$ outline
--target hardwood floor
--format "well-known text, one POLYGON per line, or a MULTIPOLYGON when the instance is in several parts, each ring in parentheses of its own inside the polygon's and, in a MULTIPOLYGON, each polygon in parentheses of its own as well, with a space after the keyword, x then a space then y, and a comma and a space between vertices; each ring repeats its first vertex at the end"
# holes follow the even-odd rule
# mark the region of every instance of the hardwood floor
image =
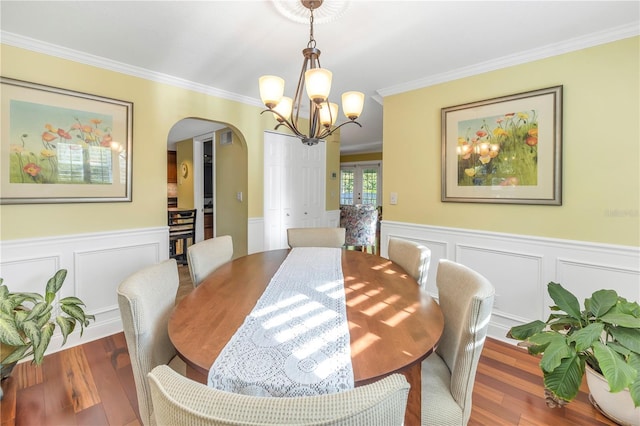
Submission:
MULTIPOLYGON (((129 426, 140 425, 134 381, 124 335, 119 333, 47 356, 41 367, 35 367, 27 363, 18 364, 11 377, 2 383, 6 393, 0 414, 0 425, 49 425, 53 426, 74 425, 124 425, 129 426), (11 409, 11 392, 7 392, 11 387, 15 387, 15 411, 11 409)), ((473 397, 473 409, 469 425, 519 425, 526 426, 559 425, 616 425, 595 409, 588 401, 588 391, 584 384, 577 399, 563 408, 549 409, 545 404, 541 376, 536 358, 517 347, 492 339, 487 339, 478 368, 473 397)), ((178 290, 178 299, 191 289, 189 282, 178 290)), ((181 282, 189 277, 186 267, 180 267, 181 282)))

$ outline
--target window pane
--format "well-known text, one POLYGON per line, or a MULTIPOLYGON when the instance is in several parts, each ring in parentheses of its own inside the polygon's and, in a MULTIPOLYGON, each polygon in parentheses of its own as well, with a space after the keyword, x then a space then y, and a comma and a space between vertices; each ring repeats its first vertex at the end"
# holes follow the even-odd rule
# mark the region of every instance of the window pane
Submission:
POLYGON ((349 205, 353 205, 354 185, 354 170, 341 170, 340 191, 340 204, 349 205))
POLYGON ((378 172, 378 169, 364 169, 362 173, 362 204, 370 204, 377 205, 378 172))

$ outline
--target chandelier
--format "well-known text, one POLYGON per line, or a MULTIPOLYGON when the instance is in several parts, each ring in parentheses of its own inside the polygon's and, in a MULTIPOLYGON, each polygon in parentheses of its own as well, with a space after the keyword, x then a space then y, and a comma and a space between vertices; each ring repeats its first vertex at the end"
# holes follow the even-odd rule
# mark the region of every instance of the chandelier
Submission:
POLYGON ((304 59, 294 98, 284 97, 284 80, 278 76, 268 75, 260 77, 259 82, 260 94, 262 101, 267 108, 260 113, 270 111, 278 122, 275 129, 284 126, 288 129, 305 144, 311 146, 324 139, 346 124, 353 123, 363 127, 356 120, 362 112, 364 101, 364 94, 356 91, 349 91, 342 94, 342 106, 344 114, 349 120, 337 126, 335 124, 338 114, 338 105, 328 100, 331 87, 332 74, 329 70, 321 68, 319 57, 321 52, 316 47, 313 30, 313 24, 314 20, 313 11, 322 5, 323 0, 301 0, 302 5, 310 10, 310 38, 306 48, 302 51, 304 59), (306 134, 299 126, 299 115, 301 110, 305 88, 309 104, 309 126, 306 134))

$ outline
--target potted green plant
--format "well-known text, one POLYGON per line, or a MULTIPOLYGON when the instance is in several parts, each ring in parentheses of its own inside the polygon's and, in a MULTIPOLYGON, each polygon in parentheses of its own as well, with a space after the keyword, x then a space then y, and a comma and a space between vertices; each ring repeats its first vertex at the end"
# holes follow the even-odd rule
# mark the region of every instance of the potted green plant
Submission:
MULTIPOLYGON (((584 309, 582 309, 576 297, 558 283, 550 282, 547 290, 555 305, 550 308, 552 312, 546 322, 538 320, 523 325, 512 327, 506 337, 522 341, 517 345, 527 347, 529 354, 542 354, 540 365, 543 375, 547 405, 552 407, 565 405, 577 396, 586 368, 590 368, 603 377, 611 393, 629 392, 632 402, 631 406, 624 409, 635 425, 640 419, 640 346, 640 305, 636 302, 630 302, 620 296, 613 290, 599 290, 593 293, 591 297, 584 300, 584 309)), ((595 401, 606 414, 619 418, 602 407, 599 401, 595 401)))
POLYGON ((95 320, 94 315, 87 315, 83 309, 84 303, 79 298, 71 296, 55 301, 57 294, 63 285, 68 270, 60 269, 47 282, 44 295, 37 293, 11 293, 0 277, 0 367, 2 367, 2 379, 9 375, 14 365, 20 360, 33 355, 33 363, 39 366, 42 362, 47 348, 57 325, 60 329, 63 337, 62 346, 66 343, 68 335, 72 333, 79 322, 81 330, 80 336, 90 320, 95 320))

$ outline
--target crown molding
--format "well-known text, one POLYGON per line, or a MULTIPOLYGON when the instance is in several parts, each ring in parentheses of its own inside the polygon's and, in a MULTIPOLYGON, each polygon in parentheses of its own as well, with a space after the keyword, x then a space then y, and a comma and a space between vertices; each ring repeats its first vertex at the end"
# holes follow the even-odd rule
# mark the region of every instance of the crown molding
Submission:
MULTIPOLYGON (((426 77, 386 88, 379 89, 372 98, 382 106, 384 97, 431 86, 438 84, 547 58, 615 41, 640 35, 640 20, 630 24, 572 39, 489 61, 426 77)), ((4 31, 0 31, 0 42, 8 45, 121 73, 194 91, 205 94, 254 106, 262 107, 263 105, 259 99, 241 95, 169 75, 153 71, 67 48, 35 39, 4 31)))
POLYGON ((522 64, 555 56, 595 46, 640 35, 640 20, 630 24, 576 38, 569 39, 562 42, 549 45, 512 55, 505 56, 500 58, 438 74, 382 89, 375 91, 379 96, 383 97, 423 88, 463 78, 522 64))
POLYGON ((67 48, 35 39, 4 31, 0 31, 0 42, 4 44, 88 65, 124 74, 174 86, 213 96, 254 106, 264 107, 259 99, 248 97, 184 79, 119 62, 67 48))

